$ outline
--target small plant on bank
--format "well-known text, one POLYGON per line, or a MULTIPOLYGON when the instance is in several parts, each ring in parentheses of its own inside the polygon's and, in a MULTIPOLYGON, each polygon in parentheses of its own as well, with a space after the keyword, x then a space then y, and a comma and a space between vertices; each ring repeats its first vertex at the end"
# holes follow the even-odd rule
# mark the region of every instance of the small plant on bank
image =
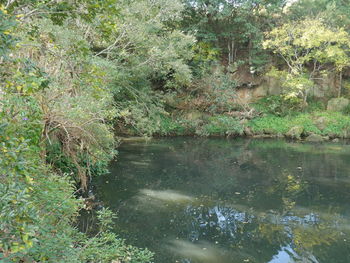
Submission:
POLYGON ((292 98, 286 98, 285 96, 279 95, 271 95, 273 96, 269 96, 262 98, 252 105, 255 109, 263 113, 270 114, 278 116, 285 116, 290 115, 302 110, 302 100, 299 99, 294 97, 292 98))

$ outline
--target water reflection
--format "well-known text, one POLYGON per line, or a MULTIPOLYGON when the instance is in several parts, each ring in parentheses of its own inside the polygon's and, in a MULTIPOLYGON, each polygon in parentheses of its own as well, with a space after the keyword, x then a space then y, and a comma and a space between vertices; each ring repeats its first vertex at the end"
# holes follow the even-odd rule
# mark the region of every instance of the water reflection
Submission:
POLYGON ((219 262, 223 263, 230 262, 236 262, 229 259, 225 252, 219 248, 214 246, 207 242, 203 242, 193 243, 189 241, 183 240, 173 240, 168 243, 170 244, 165 245, 165 248, 171 251, 176 254, 180 255, 184 258, 180 262, 201 262, 206 263, 219 262))
POLYGON ((119 213, 116 231, 134 245, 146 247, 156 252, 155 262, 188 262, 195 263, 224 262, 276 263, 299 262, 326 263, 350 263, 350 147, 346 144, 298 144, 275 140, 268 140, 184 139, 154 140, 121 145, 119 161, 111 167, 111 174, 99 178, 95 186, 95 192, 98 199, 119 213))
POLYGON ((190 202, 193 200, 193 197, 171 190, 159 190, 143 189, 141 190, 140 191, 140 195, 137 197, 142 200, 148 199, 146 200, 150 201, 153 199, 160 200, 160 201, 177 203, 190 202))
POLYGON ((291 263, 319 263, 319 261, 312 255, 307 255, 299 256, 290 246, 286 246, 281 248, 277 255, 273 256, 272 260, 269 261, 269 263, 278 263, 282 262, 291 263))
MULTIPOLYGON (((191 218, 187 227, 187 238, 192 242, 205 239, 209 240, 213 243, 218 244, 230 242, 232 248, 236 248, 240 253, 244 252, 248 255, 252 256, 251 247, 250 242, 264 241, 265 245, 278 241, 281 246, 271 262, 288 262, 290 261, 280 261, 288 255, 291 262, 318 262, 310 249, 316 246, 325 245, 329 245, 333 242, 340 240, 345 233, 338 230, 347 231, 349 230, 342 227, 349 225, 349 221, 345 218, 338 215, 334 215, 322 213, 318 214, 311 212, 304 214, 307 209, 297 209, 285 214, 280 214, 274 211, 268 211, 267 213, 250 211, 241 211, 233 208, 222 206, 215 206, 211 208, 195 207, 188 207, 185 211, 191 218)), ((248 257, 251 262, 268 262, 258 260, 258 254, 255 259, 248 257)))
POLYGON ((137 211, 140 210, 148 214, 152 213, 156 213, 162 210, 176 209, 181 209, 189 203, 194 202, 194 198, 188 195, 182 193, 178 191, 168 190, 161 190, 141 189, 127 204, 129 209, 133 209, 137 211))

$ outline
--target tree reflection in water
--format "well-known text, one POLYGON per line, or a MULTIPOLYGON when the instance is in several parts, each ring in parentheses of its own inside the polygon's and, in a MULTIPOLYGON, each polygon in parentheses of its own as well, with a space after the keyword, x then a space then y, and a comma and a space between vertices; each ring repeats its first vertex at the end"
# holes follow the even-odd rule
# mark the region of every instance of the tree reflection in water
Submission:
POLYGON ((279 140, 240 140, 179 138, 155 140, 145 143, 140 142, 124 144, 120 149, 120 159, 111 168, 111 174, 102 177, 96 182, 94 190, 98 199, 119 213, 115 230, 135 245, 147 247, 156 252, 156 262, 197 262, 201 263, 218 262, 254 262, 259 263, 312 262, 327 263, 350 262, 350 155, 350 148, 346 143, 334 144, 308 144, 292 143, 279 140))

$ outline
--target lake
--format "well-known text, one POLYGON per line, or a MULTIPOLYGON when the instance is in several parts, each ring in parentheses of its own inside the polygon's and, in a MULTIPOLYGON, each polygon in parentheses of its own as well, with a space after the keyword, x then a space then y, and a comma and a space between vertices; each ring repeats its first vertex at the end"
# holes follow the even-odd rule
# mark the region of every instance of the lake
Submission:
POLYGON ((187 263, 212 263, 240 262, 261 263, 314 262, 325 263, 350 262, 350 146, 347 142, 314 144, 287 142, 283 140, 226 139, 222 138, 168 138, 145 141, 135 141, 125 142, 118 148, 119 154, 117 160, 111 164, 110 174, 97 178, 94 182, 93 191, 98 201, 118 213, 115 231, 129 243, 141 247, 146 247, 155 253, 155 262, 160 263, 176 262, 187 263))

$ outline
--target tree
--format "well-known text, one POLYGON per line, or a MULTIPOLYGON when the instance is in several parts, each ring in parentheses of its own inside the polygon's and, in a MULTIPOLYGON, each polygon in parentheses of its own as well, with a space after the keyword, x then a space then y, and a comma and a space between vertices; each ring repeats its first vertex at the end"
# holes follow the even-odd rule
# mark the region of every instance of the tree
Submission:
POLYGON ((87 34, 96 57, 105 58, 113 63, 115 68, 111 88, 114 94, 120 126, 130 126, 139 134, 151 135, 159 130, 160 115, 165 114, 164 107, 164 94, 172 93, 182 88, 190 85, 192 78, 192 72, 188 65, 193 56, 192 47, 195 43, 193 36, 182 32, 176 25, 181 17, 183 6, 180 1, 161 0, 151 1, 146 0, 138 1, 121 0, 118 4, 121 9, 119 17, 115 17, 109 22, 115 25, 109 33, 108 37, 103 35, 97 27, 105 14, 101 14, 94 19, 91 30, 87 34))
POLYGON ((233 0, 229 1, 221 0, 186 0, 182 26, 187 32, 191 32, 196 36, 199 43, 203 42, 211 45, 221 50, 222 59, 229 65, 235 63, 243 59, 251 67, 251 71, 262 68, 265 61, 265 59, 261 45, 263 37, 263 32, 270 29, 276 16, 280 14, 285 3, 283 0, 272 0, 268 1, 254 0, 233 0))
POLYGON ((294 2, 288 9, 288 11, 285 17, 285 21, 292 21, 299 20, 297 21, 303 20, 307 18, 312 19, 322 18, 326 24, 332 27, 343 27, 348 33, 349 31, 350 19, 348 15, 350 12, 350 6, 348 0, 300 0, 294 2))
MULTIPOLYGON (((322 78, 322 74, 331 70, 335 70, 340 76, 346 67, 350 66, 350 58, 348 52, 350 45, 350 36, 343 28, 332 28, 326 25, 323 21, 316 19, 308 19, 298 22, 291 22, 275 28, 266 35, 267 39, 264 42, 264 48, 272 50, 273 54, 277 54, 283 59, 286 64, 288 69, 281 72, 272 72, 275 76, 279 75, 282 76, 284 86, 288 88, 289 95, 302 97, 305 103, 310 89, 314 84, 315 80, 322 78)), ((341 91, 341 86, 339 86, 339 96, 341 91)))
POLYGON ((86 187, 86 176, 92 174, 96 163, 103 161, 105 165, 113 157, 115 142, 111 127, 111 121, 115 111, 112 106, 113 99, 109 85, 110 70, 114 69, 107 61, 93 55, 88 42, 77 25, 76 14, 66 9, 66 17, 58 21, 51 16, 55 11, 42 13, 42 5, 53 1, 9 1, 6 5, 9 10, 0 5, 0 194, 0 254, 1 262, 108 262, 117 261, 148 262, 152 260, 152 253, 147 250, 141 250, 127 244, 111 231, 112 213, 105 209, 99 212, 100 230, 94 237, 89 237, 80 231, 73 225, 83 204, 82 198, 76 198, 77 186, 73 183, 72 178, 80 178, 81 187, 86 187), (61 146, 50 161, 51 146, 57 143, 61 146), (74 166, 71 172, 66 173, 67 160, 74 166), (25 11, 28 16, 20 16, 19 11, 25 11), (111 69, 106 69, 107 64, 111 69))

